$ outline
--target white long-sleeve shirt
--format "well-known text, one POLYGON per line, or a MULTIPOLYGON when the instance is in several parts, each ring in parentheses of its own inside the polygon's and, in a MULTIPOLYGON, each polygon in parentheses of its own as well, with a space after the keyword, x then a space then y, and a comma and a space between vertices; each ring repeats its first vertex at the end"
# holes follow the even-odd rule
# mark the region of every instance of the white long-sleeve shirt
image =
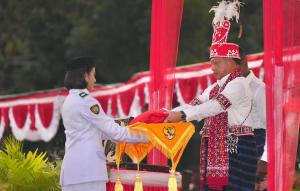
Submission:
POLYGON ((225 106, 220 100, 214 99, 209 100, 209 95, 211 90, 218 84, 220 88, 223 86, 229 76, 229 74, 219 80, 215 83, 207 88, 201 95, 197 96, 197 98, 201 103, 201 104, 193 106, 189 104, 184 105, 173 109, 173 111, 183 111, 186 115, 186 120, 188 121, 195 120, 199 121, 208 117, 214 116, 226 111, 228 112, 228 120, 229 126, 236 125, 243 125, 253 127, 254 123, 252 117, 248 114, 251 110, 252 98, 252 94, 248 83, 244 77, 238 77, 229 82, 221 93, 223 98, 227 101, 224 102, 230 105, 225 106))
POLYGON ((254 124, 253 128, 256 129, 266 129, 266 103, 265 88, 265 84, 253 74, 252 70, 246 78, 246 80, 249 84, 250 88, 252 92, 253 98, 253 105, 251 114, 254 122, 254 124))

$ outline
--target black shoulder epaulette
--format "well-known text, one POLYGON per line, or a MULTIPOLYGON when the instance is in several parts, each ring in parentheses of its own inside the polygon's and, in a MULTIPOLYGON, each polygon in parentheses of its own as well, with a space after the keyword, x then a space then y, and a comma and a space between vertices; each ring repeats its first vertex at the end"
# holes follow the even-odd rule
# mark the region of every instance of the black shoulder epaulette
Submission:
POLYGON ((82 98, 86 97, 88 94, 84 92, 80 92, 82 93, 79 93, 79 96, 82 98))

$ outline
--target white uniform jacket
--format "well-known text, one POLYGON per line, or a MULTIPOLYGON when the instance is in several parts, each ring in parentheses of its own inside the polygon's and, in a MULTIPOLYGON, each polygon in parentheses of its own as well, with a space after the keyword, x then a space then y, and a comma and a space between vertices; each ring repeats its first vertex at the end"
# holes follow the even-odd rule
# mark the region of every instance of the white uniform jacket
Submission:
POLYGON ((249 85, 244 77, 238 77, 229 82, 221 93, 228 103, 226 103, 229 107, 225 106, 223 103, 216 99, 209 99, 210 92, 217 84, 221 88, 229 76, 229 74, 210 86, 200 95, 196 97, 198 103, 201 104, 193 106, 188 104, 174 108, 173 111, 181 111, 185 112, 187 121, 196 120, 200 121, 200 120, 217 115, 225 111, 229 112, 228 113, 228 120, 229 126, 238 125, 242 125, 246 126, 253 127, 254 124, 249 112, 251 111, 252 99, 252 94, 249 85))
POLYGON ((61 172, 60 183, 63 186, 73 184, 77 184, 94 181, 108 181, 106 162, 106 158, 103 151, 102 142, 103 137, 116 141, 121 141, 131 143, 144 142, 142 143, 149 142, 145 136, 130 134, 127 128, 121 127, 111 118, 106 115, 101 107, 100 103, 94 98, 90 96, 88 90, 71 89, 63 104, 62 111, 62 117, 65 130, 66 139, 65 148, 65 155, 63 161, 61 172))

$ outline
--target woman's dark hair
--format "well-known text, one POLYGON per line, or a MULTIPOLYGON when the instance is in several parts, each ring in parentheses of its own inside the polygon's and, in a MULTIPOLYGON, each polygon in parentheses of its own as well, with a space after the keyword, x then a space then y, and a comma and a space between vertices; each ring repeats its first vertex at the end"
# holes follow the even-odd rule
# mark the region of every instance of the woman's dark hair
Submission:
POLYGON ((95 66, 94 65, 94 61, 92 58, 88 57, 82 57, 74 60, 70 63, 67 66, 67 72, 65 76, 64 83, 64 85, 68 90, 73 89, 84 89, 87 87, 87 83, 85 80, 85 75, 86 73, 89 74, 95 66))

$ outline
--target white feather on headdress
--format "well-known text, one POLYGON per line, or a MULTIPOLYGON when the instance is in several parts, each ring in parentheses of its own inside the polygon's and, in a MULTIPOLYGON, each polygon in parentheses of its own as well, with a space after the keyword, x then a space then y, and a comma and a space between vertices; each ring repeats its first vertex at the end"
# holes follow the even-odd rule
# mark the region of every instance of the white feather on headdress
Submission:
POLYGON ((219 20, 222 24, 224 22, 226 13, 227 2, 223 0, 223 1, 220 2, 218 6, 213 6, 210 10, 209 12, 214 12, 215 14, 213 21, 213 24, 216 24, 219 20))
POLYGON ((230 1, 222 0, 219 4, 218 6, 213 6, 210 10, 209 12, 214 12, 215 16, 214 15, 213 23, 214 25, 218 22, 224 23, 224 20, 228 20, 229 21, 233 19, 235 17, 237 24, 239 20, 240 7, 242 6, 242 3, 237 0, 230 1))

